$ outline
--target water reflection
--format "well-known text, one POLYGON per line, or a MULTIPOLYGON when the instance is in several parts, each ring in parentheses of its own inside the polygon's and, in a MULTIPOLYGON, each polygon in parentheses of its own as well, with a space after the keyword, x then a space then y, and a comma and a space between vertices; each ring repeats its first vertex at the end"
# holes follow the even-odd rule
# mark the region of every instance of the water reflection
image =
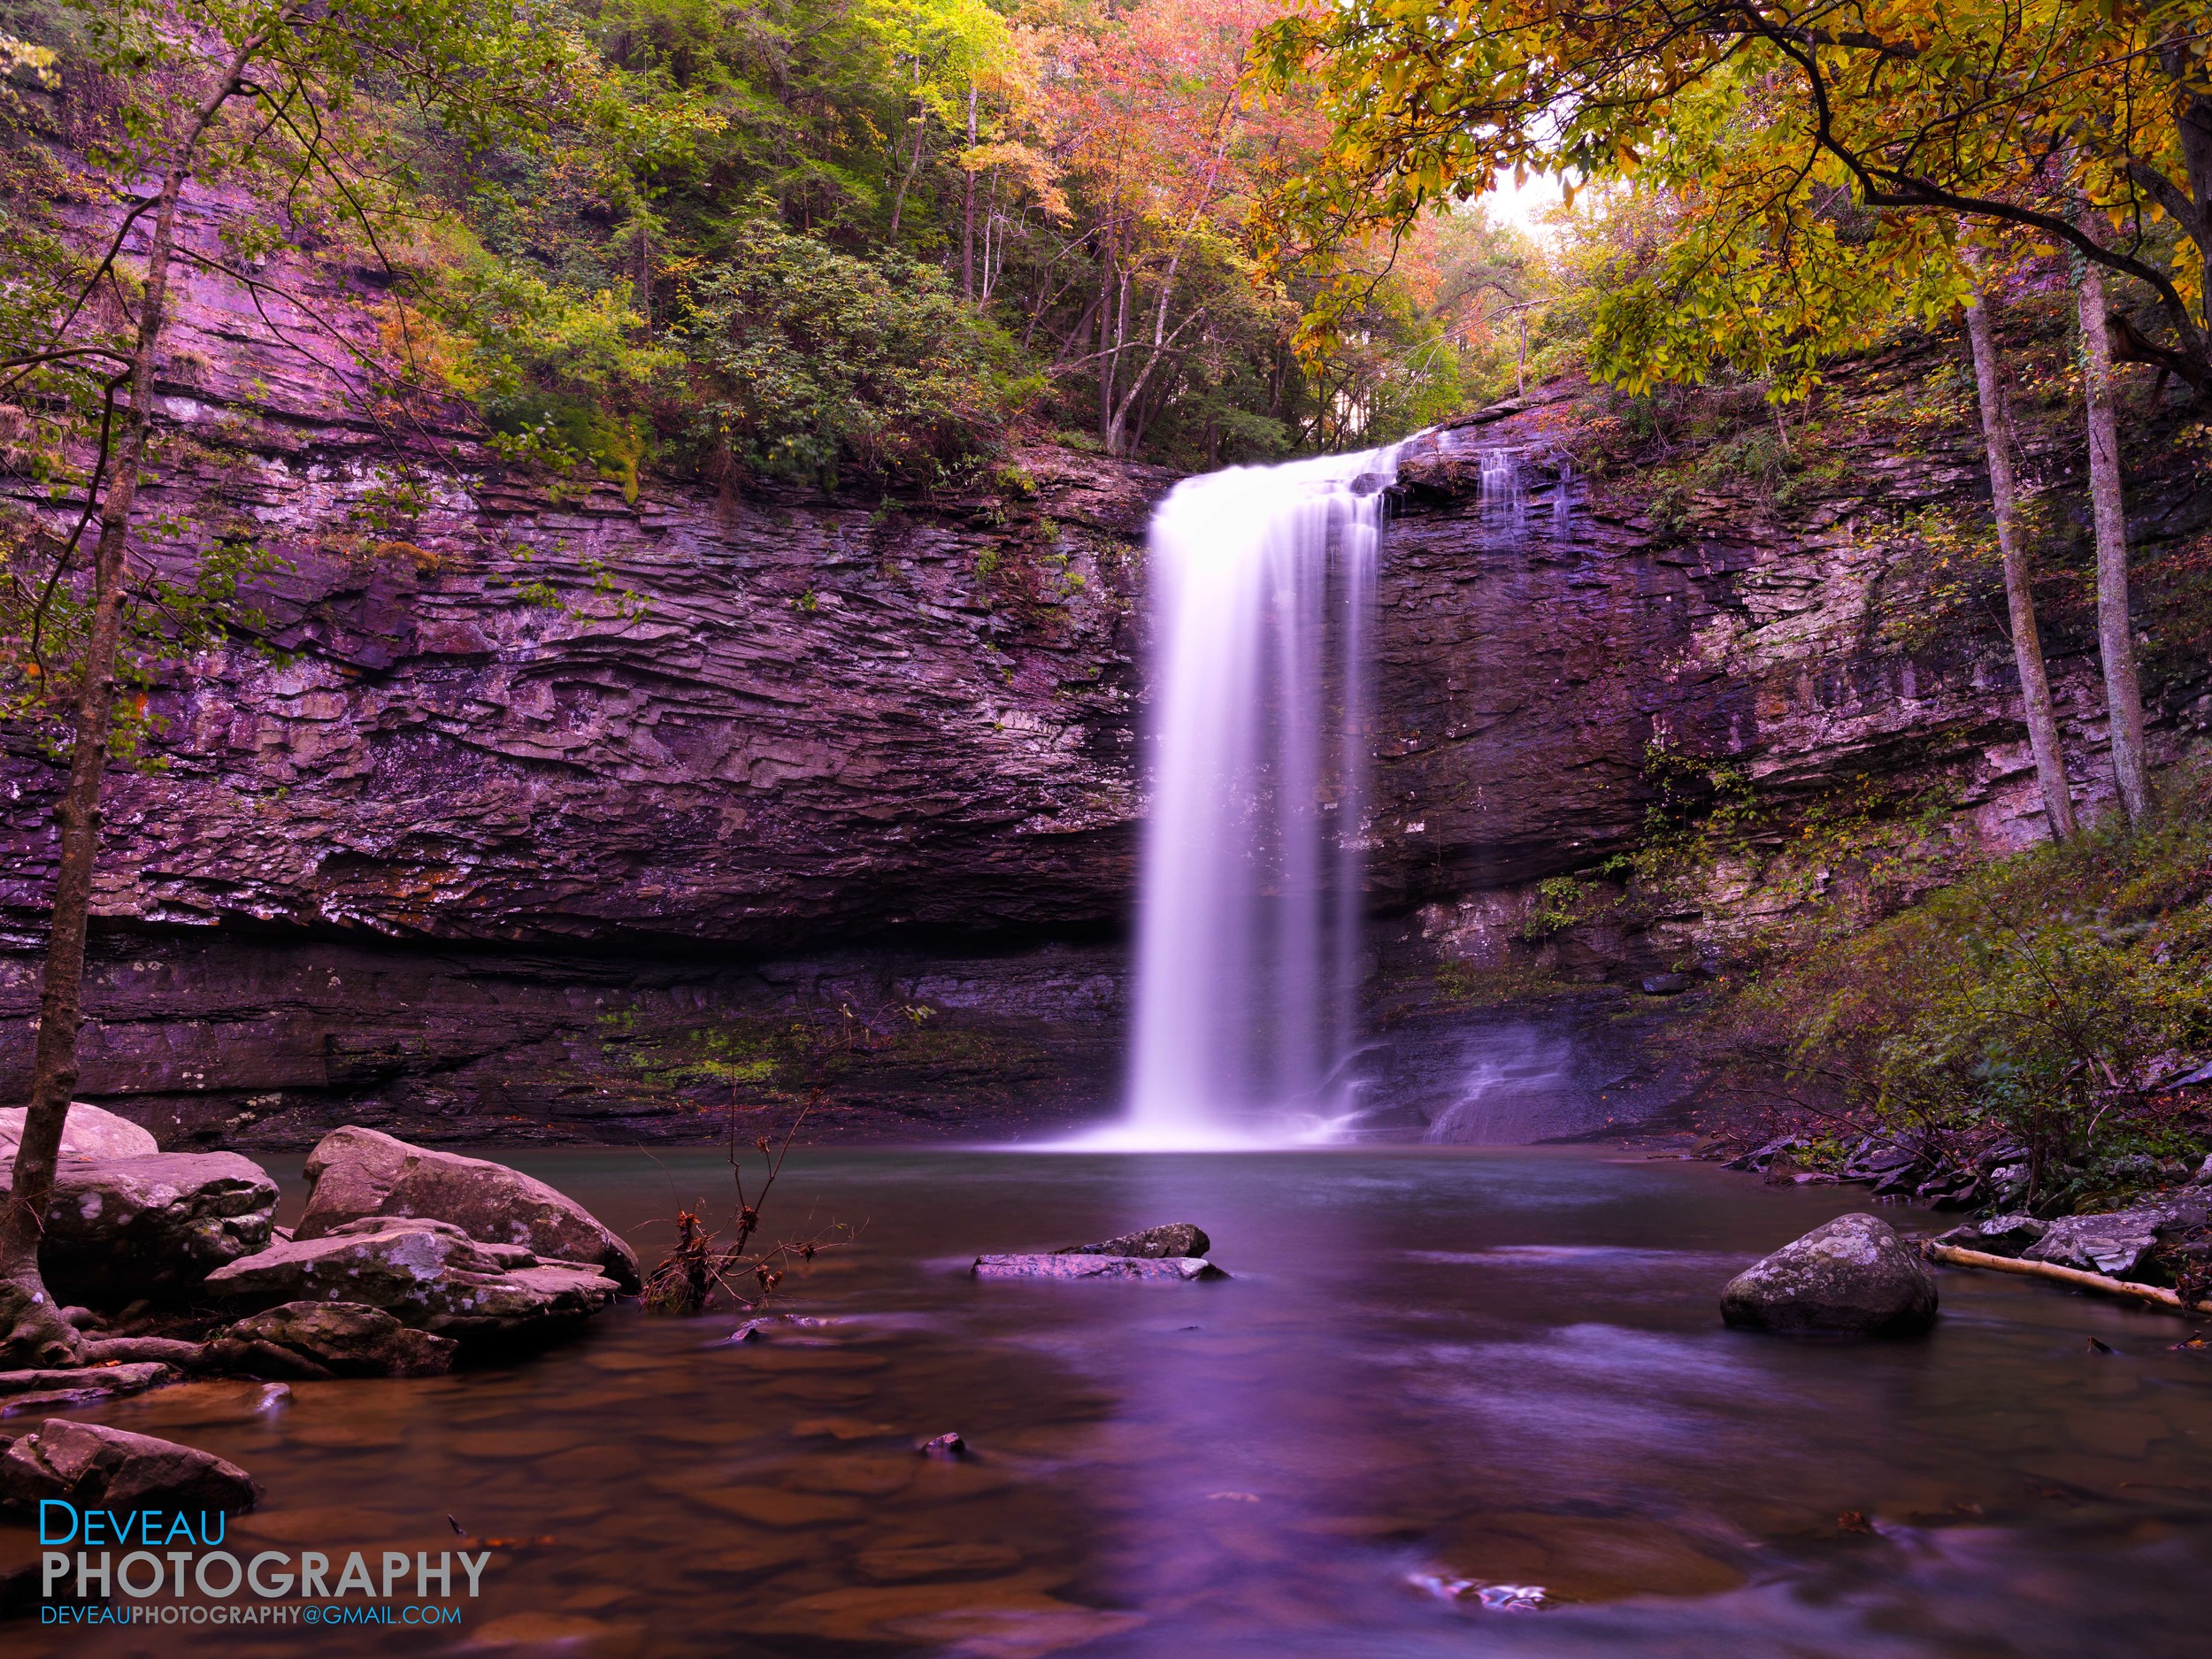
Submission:
MULTIPOLYGON (((2212 1378, 2202 1356, 2170 1352, 2176 1323, 2008 1282, 1946 1276, 1946 1321, 1929 1340, 1872 1348, 1780 1343, 1722 1330, 1713 1299, 1736 1264, 1861 1200, 1832 1190, 1771 1189, 1708 1168, 1558 1151, 1423 1150, 1140 1158, 833 1153, 793 1162, 787 1211, 864 1224, 861 1245, 826 1263, 796 1305, 830 1322, 732 1347, 728 1324, 614 1315, 584 1342, 529 1363, 426 1382, 300 1385, 281 1411, 204 1389, 87 1414, 200 1443, 253 1470, 271 1495, 238 1534, 303 1548, 442 1548, 457 1523, 500 1543, 465 1635, 481 1649, 666 1655, 2030 1655, 2193 1653, 2212 1543, 2212 1378), (1048 1248, 1179 1218, 1203 1225, 1231 1280, 1192 1286, 976 1283, 961 1271, 975 1252, 1048 1248), (1547 1611, 1501 1612, 1436 1590, 1458 1582, 1544 1586, 1547 1611), (968 1437, 970 1461, 920 1457, 917 1442, 951 1429, 968 1437)), ((68 1634, 15 1625, 10 1653, 382 1654, 388 1635, 326 1631, 68 1634)), ((610 1216, 657 1211, 668 1182, 642 1155, 568 1154, 530 1164, 610 1216)), ((713 1187, 713 1158, 666 1156, 684 1193, 713 1187)))

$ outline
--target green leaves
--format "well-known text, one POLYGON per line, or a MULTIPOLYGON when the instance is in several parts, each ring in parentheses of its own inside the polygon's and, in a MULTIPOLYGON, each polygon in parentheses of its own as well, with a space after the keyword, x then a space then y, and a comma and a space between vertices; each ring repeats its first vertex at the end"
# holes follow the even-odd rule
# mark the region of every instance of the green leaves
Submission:
POLYGON ((1848 1079, 1860 1099, 1892 1127, 1954 1137, 1995 1126, 2029 1149, 2044 1201, 2101 1159, 2157 1142, 2163 1130, 2155 1099, 2176 1059, 2212 1047, 2212 849, 2200 780, 2140 831, 2110 823, 2072 843, 2045 847, 1985 868, 1901 914, 1770 972, 1755 1001, 1790 1035, 1801 1064, 1848 1079))
POLYGON ((1639 0, 1594 11, 1550 0, 1461 0, 1439 22, 1418 0, 1378 0, 1271 30, 1262 69, 1276 87, 1317 81, 1334 127, 1326 159, 1279 195, 1274 219, 1279 255, 1404 230, 1442 198, 1484 188, 1497 172, 1539 168, 1578 188, 1609 179, 1677 205, 1683 239, 1648 275, 1650 288, 1614 309, 1598 353, 1605 372, 1630 385, 1700 375, 1717 361, 1778 375, 1786 396, 1804 387, 1821 354, 1848 347, 1884 314, 1941 315, 1962 290, 1940 242, 1962 217, 2063 243, 2152 288, 2177 335, 2212 386, 2204 275, 2212 257, 2212 208, 2203 168, 2186 159, 2182 122, 2212 119, 2202 56, 2190 49, 2205 34, 2201 0, 1882 0, 1839 7, 1829 0, 1763 0, 1752 4, 1639 0), (2108 215, 2113 230, 2091 238, 2073 223, 2083 199, 2108 215), (2194 226, 2184 235, 2144 231, 2155 209, 2194 226))
POLYGON ((831 482, 846 465, 874 475, 932 478, 941 466, 986 441, 1001 419, 983 329, 938 270, 893 255, 871 263, 757 217, 741 227, 726 264, 700 280, 682 335, 695 376, 691 437, 705 465, 831 482))

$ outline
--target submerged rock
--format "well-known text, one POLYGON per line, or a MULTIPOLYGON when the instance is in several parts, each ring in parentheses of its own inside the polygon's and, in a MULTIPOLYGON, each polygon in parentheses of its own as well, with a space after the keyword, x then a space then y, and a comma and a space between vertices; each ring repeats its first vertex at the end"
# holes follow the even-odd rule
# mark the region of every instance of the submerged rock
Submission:
POLYGON ((143 1507, 230 1513, 250 1509, 260 1495, 259 1486, 244 1471, 211 1454, 157 1438, 93 1425, 50 1419, 28 1432, 12 1436, 0 1432, 0 1508, 33 1510, 44 1500, 64 1500, 80 1506, 123 1510, 143 1507))
MULTIPOLYGON (((60 1153, 63 1157, 96 1160, 150 1156, 160 1152, 158 1143, 150 1133, 131 1120, 85 1102, 73 1102, 65 1122, 60 1153)), ((0 1109, 0 1184, 9 1179, 28 1110, 19 1108, 0 1109)))
POLYGON ((1065 1247, 1051 1254, 1150 1258, 1197 1257, 1205 1256, 1210 1249, 1210 1240, 1206 1233, 1194 1224, 1167 1224, 1098 1243, 1065 1247))
POLYGON ((1229 1277, 1208 1261, 1188 1257, 1153 1257, 1098 1255, 1079 1252, 986 1256, 977 1258, 972 1271, 979 1279, 1120 1279, 1184 1281, 1229 1277))
POLYGON ((1788 1333, 1908 1334, 1925 1330, 1935 1319, 1939 1300, 1934 1278, 1919 1256, 1886 1222, 1869 1214, 1851 1214, 1837 1217, 1758 1262, 1729 1282, 1721 1297, 1724 1319, 1731 1326, 1788 1333))
POLYGON ((279 1194, 277 1185, 259 1165, 234 1153, 173 1153, 88 1161, 65 1156, 58 1165, 40 1256, 49 1283, 58 1296, 110 1305, 141 1297, 172 1300, 193 1293, 209 1272, 268 1244, 279 1194))
POLYGON ((417 1217, 373 1217, 342 1225, 326 1236, 282 1242, 222 1268, 205 1281, 208 1293, 229 1301, 265 1306, 302 1301, 355 1303, 382 1309, 407 1325, 463 1340, 529 1339, 554 1333, 587 1319, 616 1300, 619 1287, 594 1266, 541 1260, 526 1248, 474 1241, 452 1224, 417 1217))
POLYGON ((302 1241, 326 1236, 346 1223, 374 1217, 422 1217, 451 1224, 479 1241, 522 1247, 542 1258, 595 1264, 625 1293, 636 1293, 641 1282, 638 1260, 629 1246, 581 1206, 541 1181, 495 1162, 417 1147, 372 1129, 349 1125, 326 1134, 310 1154, 304 1171, 313 1190, 294 1236, 302 1241))
POLYGON ((457 1345, 453 1340, 410 1327, 382 1309, 355 1302, 290 1302, 239 1321, 218 1333, 210 1345, 211 1358, 224 1370, 263 1379, 326 1379, 339 1377, 419 1377, 442 1374, 451 1369, 457 1345))

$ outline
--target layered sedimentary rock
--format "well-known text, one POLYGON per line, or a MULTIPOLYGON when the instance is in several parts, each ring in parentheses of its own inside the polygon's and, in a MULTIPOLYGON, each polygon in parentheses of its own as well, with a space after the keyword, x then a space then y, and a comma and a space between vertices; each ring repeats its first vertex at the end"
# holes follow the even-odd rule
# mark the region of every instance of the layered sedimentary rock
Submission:
MULTIPOLYGON (((194 662, 153 691, 165 770, 111 779, 83 1092, 178 1138, 304 1146, 339 1120, 452 1140, 704 1134, 753 1083, 824 1101, 817 1119, 959 1127, 978 1114, 1040 1126, 1094 1109, 1114 1087, 1140 789, 1141 533, 1164 472, 1040 449, 933 496, 834 495, 776 484, 724 489, 529 478, 503 468, 458 411, 431 411, 395 438, 339 373, 288 346, 244 296, 196 273, 183 280, 180 368, 161 390, 178 435, 145 508, 282 557, 260 599, 280 659, 242 650, 194 662)), ((1597 442, 1564 404, 1448 431, 1410 448, 1380 580, 1371 885, 1386 934, 1405 947, 1479 958, 1519 928, 1532 882, 1629 847, 1646 819, 1654 741, 1735 766, 1768 793, 1807 800, 1872 773, 1947 779, 1962 833, 2010 846, 2037 832, 2008 649, 1993 625, 1905 635, 1883 622, 1920 513, 1970 507, 1982 488, 1970 431, 1846 437, 1847 464, 1786 505, 1709 489, 1663 514, 1617 471, 1594 489, 1562 462, 1597 442)), ((38 926, 52 869, 54 770, 19 733, 0 751, 0 1100, 26 1085, 38 926)), ((2101 737, 2093 660, 2061 636, 2053 664, 2078 779, 2098 780, 2101 737)), ((2152 737, 2168 757, 2198 740, 2212 706, 2185 674, 2157 681, 2152 737)), ((2202 532, 2208 507, 2188 479, 2148 480, 2138 523, 2168 541, 2202 532)), ((291 291, 366 339, 374 323, 343 273, 304 273, 291 291)), ((1547 949, 1581 951, 1596 973, 1648 971, 1633 943, 1586 929, 1547 949)), ((211 237, 226 204, 201 197, 188 234, 211 237)))

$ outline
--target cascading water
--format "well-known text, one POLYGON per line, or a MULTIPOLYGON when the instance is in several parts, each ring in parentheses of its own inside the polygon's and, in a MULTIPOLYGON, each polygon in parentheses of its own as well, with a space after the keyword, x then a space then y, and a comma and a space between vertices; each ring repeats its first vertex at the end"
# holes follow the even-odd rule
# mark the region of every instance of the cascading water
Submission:
POLYGON ((1347 1079, 1362 902, 1369 634, 1385 488, 1395 477, 1394 449, 1263 467, 1237 467, 1182 482, 1156 512, 1149 536, 1150 601, 1154 618, 1154 800, 1144 843, 1137 948, 1135 1028, 1125 1117, 1087 1144, 1163 1149, 1282 1144, 1327 1139, 1353 1110, 1347 1079))

